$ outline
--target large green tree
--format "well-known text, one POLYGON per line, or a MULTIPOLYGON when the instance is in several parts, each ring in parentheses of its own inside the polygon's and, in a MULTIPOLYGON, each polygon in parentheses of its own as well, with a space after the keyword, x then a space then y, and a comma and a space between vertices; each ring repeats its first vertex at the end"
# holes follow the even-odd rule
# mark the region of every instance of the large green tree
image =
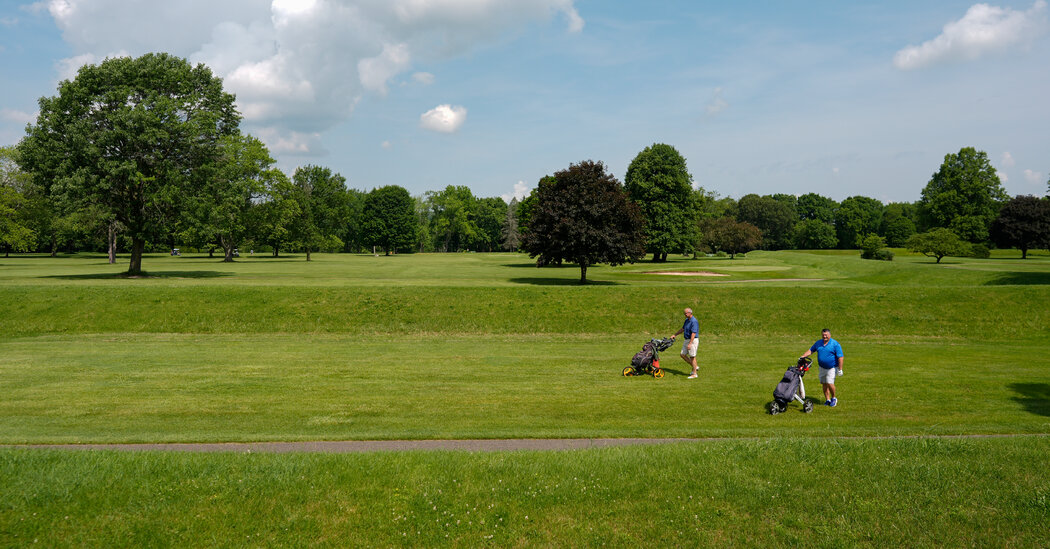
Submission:
POLYGON ((325 167, 312 165, 297 168, 292 179, 295 190, 294 197, 299 206, 299 215, 293 224, 295 239, 306 252, 306 260, 311 261, 311 250, 340 250, 343 246, 343 238, 347 229, 345 222, 348 216, 347 186, 345 178, 325 167))
POLYGON ((763 236, 761 230, 751 223, 736 220, 730 217, 723 217, 714 219, 707 219, 701 226, 703 242, 714 252, 722 252, 729 253, 732 260, 737 253, 746 253, 761 246, 763 242, 763 236))
POLYGON ((1004 247, 1015 247, 1021 250, 1023 259, 1027 259, 1027 250, 1034 248, 1041 248, 1050 246, 1050 200, 1029 195, 1023 195, 1015 197, 1002 206, 997 217, 992 223, 990 231, 991 237, 997 246, 1004 247))
POLYGON ((259 214, 258 204, 265 192, 268 181, 276 177, 273 160, 264 144, 252 136, 238 134, 224 137, 220 143, 221 153, 203 186, 203 192, 189 199, 188 218, 190 227, 187 232, 199 233, 201 240, 218 244, 224 250, 224 262, 233 262, 233 252, 248 236, 250 229, 257 224, 251 217, 259 214))
POLYGON ((756 194, 749 194, 740 198, 737 203, 736 220, 749 223, 757 227, 761 230, 763 237, 762 247, 771 250, 790 248, 794 245, 794 228, 797 218, 796 207, 790 203, 770 196, 760 196, 756 194))
POLYGON ((223 91, 222 82, 204 65, 193 66, 185 60, 164 53, 107 59, 98 65, 84 65, 73 80, 60 82, 58 96, 41 98, 36 123, 27 127, 27 135, 19 145, 22 165, 38 183, 82 205, 95 204, 123 226, 132 243, 129 274, 141 273, 142 254, 146 241, 160 235, 180 214, 187 197, 198 193, 207 167, 218 158, 220 138, 238 132, 239 117, 234 107, 234 96, 223 91))
POLYGON ((297 198, 299 194, 298 189, 283 172, 276 169, 266 181, 263 195, 252 218, 251 238, 257 242, 270 246, 274 257, 279 257, 280 251, 295 243, 297 223, 301 216, 301 207, 297 198))
POLYGON ((910 203, 890 203, 885 206, 881 223, 880 234, 885 237, 889 246, 894 247, 902 247, 916 231, 915 218, 915 206, 910 203))
POLYGON ((366 196, 362 214, 362 231, 364 242, 382 248, 386 255, 399 250, 410 250, 417 238, 417 228, 416 203, 407 190, 399 186, 393 185, 374 189, 366 196))
POLYGON ((477 224, 478 202, 468 187, 450 185, 441 191, 428 193, 426 197, 430 211, 430 231, 435 239, 435 249, 446 252, 453 252, 468 249, 479 240, 480 229, 477 224))
POLYGON ((876 199, 862 196, 852 196, 843 200, 835 212, 835 227, 839 242, 839 247, 845 249, 853 249, 858 248, 863 237, 868 234, 878 233, 882 220, 884 205, 876 199))
POLYGON ((814 219, 825 223, 832 224, 835 218, 835 212, 840 204, 830 198, 814 193, 807 193, 798 197, 796 205, 798 215, 800 220, 814 219))
POLYGON ((834 228, 831 224, 815 219, 805 219, 796 224, 795 233, 796 245, 798 249, 826 249, 833 248, 838 244, 838 239, 834 228))
POLYGON ((576 263, 581 269, 580 283, 585 285, 587 269, 590 265, 605 263, 616 265, 639 260, 644 256, 644 221, 637 205, 629 199, 620 182, 605 170, 604 163, 587 160, 555 173, 549 184, 541 184, 536 190, 536 204, 531 213, 528 228, 523 238, 525 250, 542 265, 566 261, 576 263))
POLYGON ((695 239, 693 233, 698 212, 692 192, 692 177, 688 172, 686 161, 673 146, 665 144, 653 144, 639 153, 628 166, 624 182, 629 197, 640 207, 646 225, 646 251, 653 254, 653 261, 666 261, 669 252, 680 252, 687 249, 695 239))
POLYGON ((962 238, 973 243, 987 241, 989 226, 998 214, 999 209, 1009 198, 988 158, 987 153, 966 146, 956 153, 946 155, 942 164, 923 190, 918 205, 920 221, 923 229, 942 227, 951 229, 962 238))

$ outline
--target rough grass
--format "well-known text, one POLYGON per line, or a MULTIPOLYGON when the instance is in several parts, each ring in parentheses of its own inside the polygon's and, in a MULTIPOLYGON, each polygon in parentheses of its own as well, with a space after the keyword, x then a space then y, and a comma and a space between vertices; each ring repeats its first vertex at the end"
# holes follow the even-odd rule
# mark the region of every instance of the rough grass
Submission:
MULTIPOLYGON (((537 269, 521 255, 314 256, 316 261, 254 256, 229 265, 203 257, 148 257, 149 278, 125 279, 100 256, 0 259, 0 443, 445 438, 676 436, 742 438, 738 440, 570 452, 471 453, 433 452, 354 456, 125 453, 0 449, 0 545, 200 546, 205 545, 506 545, 1046 546, 1050 413, 1050 259, 1043 252, 1024 262, 1000 251, 989 260, 947 258, 941 263, 900 253, 894 262, 862 261, 856 251, 752 253, 740 260, 709 258, 589 269, 595 284, 580 288, 574 267, 537 269), (781 373, 828 326, 848 355, 837 408, 768 416, 763 410, 781 373), (621 377, 620 370, 645 340, 677 330, 684 306, 693 306, 701 323, 701 380, 685 380, 685 364, 668 350, 665 379, 621 377), (879 438, 890 435, 1022 435, 1018 437, 945 440, 879 438), (669 277, 644 273, 653 270, 721 272, 728 277, 669 277)), ((811 374, 810 395, 820 392, 811 374)))

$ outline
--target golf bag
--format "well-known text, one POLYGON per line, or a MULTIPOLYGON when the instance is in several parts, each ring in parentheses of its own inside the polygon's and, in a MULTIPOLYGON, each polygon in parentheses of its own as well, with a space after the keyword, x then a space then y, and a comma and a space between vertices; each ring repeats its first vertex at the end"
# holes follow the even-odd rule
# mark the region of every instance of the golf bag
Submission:
POLYGON ((659 365, 659 352, 666 350, 673 344, 673 338, 656 339, 654 338, 643 345, 642 349, 632 357, 631 366, 623 368, 623 376, 629 376, 652 375, 658 378, 663 377, 664 374, 659 365))
POLYGON ((774 415, 786 411, 788 405, 792 400, 796 400, 802 404, 804 413, 812 412, 813 403, 805 398, 804 384, 802 378, 809 369, 812 362, 808 357, 799 358, 797 363, 787 369, 781 380, 777 385, 773 393, 774 400, 770 403, 769 412, 774 415))

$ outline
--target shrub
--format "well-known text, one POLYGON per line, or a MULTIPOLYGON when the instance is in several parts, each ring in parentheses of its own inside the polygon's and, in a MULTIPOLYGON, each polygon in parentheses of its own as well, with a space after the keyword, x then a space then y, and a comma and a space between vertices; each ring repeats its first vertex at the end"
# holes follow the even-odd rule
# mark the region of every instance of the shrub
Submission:
POLYGON ((983 244, 975 244, 971 246, 971 257, 975 258, 986 259, 990 257, 990 250, 988 246, 983 244))
POLYGON ((877 250, 873 259, 877 260, 892 261, 894 257, 894 252, 888 248, 884 248, 877 250))

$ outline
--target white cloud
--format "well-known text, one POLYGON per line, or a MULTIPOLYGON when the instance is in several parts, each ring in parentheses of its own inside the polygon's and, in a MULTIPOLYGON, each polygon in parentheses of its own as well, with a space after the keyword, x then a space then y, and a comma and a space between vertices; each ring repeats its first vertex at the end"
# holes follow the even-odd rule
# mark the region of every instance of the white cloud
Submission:
POLYGON ((37 115, 24 112, 19 110, 9 109, 0 109, 0 120, 6 122, 24 126, 26 124, 33 123, 36 119, 37 115))
POLYGON ((420 126, 425 129, 442 133, 453 133, 459 129, 465 121, 467 113, 467 108, 460 106, 452 106, 448 104, 442 104, 426 112, 420 116, 420 126))
POLYGON ((414 81, 423 85, 429 85, 433 84, 435 80, 435 76, 433 74, 426 72, 417 72, 412 75, 414 81))
POLYGON ((712 99, 710 100, 705 109, 708 116, 715 116, 724 111, 729 107, 729 103, 723 98, 723 88, 718 87, 714 90, 712 99))
MULTIPOLYGON (((32 5, 49 11, 74 55, 55 68, 63 79, 73 77, 80 66, 118 55, 136 55, 163 50, 209 66, 235 96, 247 130, 259 136, 271 149, 313 154, 320 143, 318 136, 348 119, 365 92, 386 94, 392 80, 411 70, 414 63, 444 60, 496 41, 538 22, 564 15, 569 31, 580 32, 584 23, 574 6, 575 0, 354 0, 181 0, 177 2, 129 2, 125 0, 49 0, 32 5)), ((462 124, 463 114, 451 110, 451 118, 436 126, 452 132, 462 124)), ((417 73, 412 80, 424 84, 434 81, 430 73, 417 73)))
POLYGON ((380 146, 384 149, 390 150, 394 145, 388 140, 384 140, 381 144, 380 146))
POLYGON ((358 69, 361 83, 366 89, 377 92, 383 95, 387 94, 387 82, 394 76, 402 72, 410 66, 410 54, 407 44, 388 45, 384 45, 381 55, 358 61, 358 69))
POLYGON ((531 189, 523 180, 519 180, 514 186, 512 192, 501 195, 502 199, 509 204, 513 198, 520 201, 530 193, 531 189))
POLYGON ((1029 169, 1025 169, 1023 173, 1025 179, 1027 183, 1032 184, 1042 184, 1045 180, 1044 176, 1041 172, 1037 172, 1029 169))
POLYGON ((909 46, 895 53, 893 62, 896 67, 903 70, 918 69, 944 62, 973 60, 990 53, 1001 53, 1017 47, 1024 48, 1047 32, 1047 1, 1037 0, 1028 11, 1019 11, 981 3, 971 6, 961 20, 946 23, 940 35, 918 46, 909 46))
POLYGON ((1015 166, 1015 160, 1010 152, 1004 152, 1001 157, 1000 164, 1004 167, 1009 168, 1015 166))
POLYGON ((996 170, 996 174, 999 178, 1001 182, 1001 183, 1005 184, 1009 182, 1009 178, 1007 173, 1001 170, 996 170))

